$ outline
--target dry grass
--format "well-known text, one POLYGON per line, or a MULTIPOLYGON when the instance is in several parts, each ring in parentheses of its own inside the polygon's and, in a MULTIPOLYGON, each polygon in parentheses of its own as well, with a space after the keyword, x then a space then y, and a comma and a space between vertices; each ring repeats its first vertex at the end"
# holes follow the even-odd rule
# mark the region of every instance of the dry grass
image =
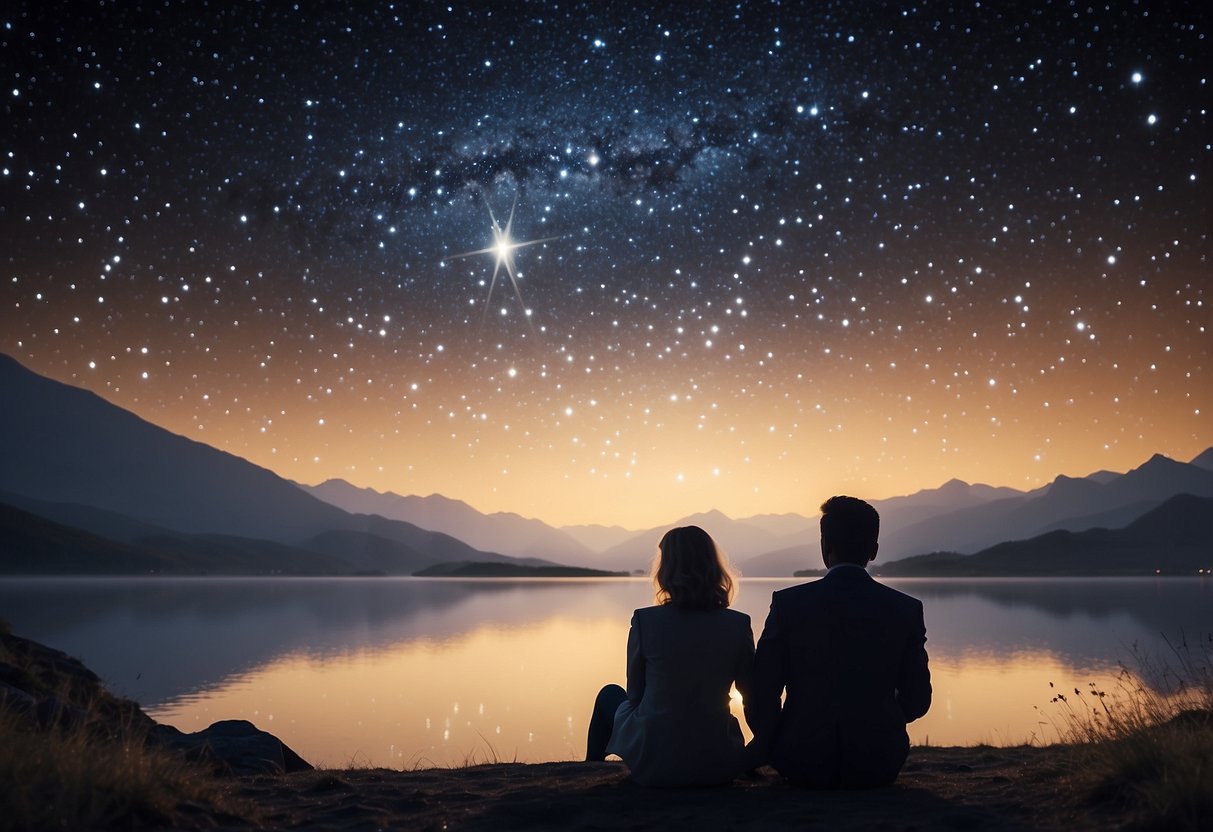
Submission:
POLYGON ((0 816, 0 830, 109 829, 183 825, 189 815, 230 814, 235 808, 224 794, 223 783, 212 777, 209 771, 169 752, 146 748, 139 737, 106 738, 85 727, 46 730, 33 727, 16 715, 0 712, 0 805, 6 808, 0 816))
MULTIPOLYGON (((43 702, 37 714, 20 700, 0 704, 0 831, 21 830, 131 829, 150 826, 179 827, 197 825, 201 819, 228 816, 250 817, 248 810, 228 797, 229 784, 213 776, 210 770, 177 754, 146 745, 148 724, 133 704, 113 697, 78 676, 64 675, 0 644, 0 659, 10 677, 21 676, 21 686, 43 702)), ((0 620, 0 635, 8 630, 4 621, 0 620)))
POLYGON ((1213 634, 1194 641, 1182 639, 1161 656, 1136 655, 1133 671, 1123 665, 1113 690, 1106 691, 1093 684, 1085 691, 1076 688, 1073 695, 1058 693, 1052 701, 1062 706, 1062 739, 1073 744, 1075 758, 1073 785, 1092 802, 1112 805, 1124 811, 1129 829, 1208 830, 1213 816, 1213 634))

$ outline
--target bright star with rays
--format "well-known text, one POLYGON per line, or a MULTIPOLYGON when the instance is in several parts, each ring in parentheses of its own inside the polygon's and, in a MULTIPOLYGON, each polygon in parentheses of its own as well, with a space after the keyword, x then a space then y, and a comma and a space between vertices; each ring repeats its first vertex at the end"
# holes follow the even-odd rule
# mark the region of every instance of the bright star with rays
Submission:
POLYGON ((523 300, 517 278, 514 255, 518 249, 558 239, 557 237, 551 237, 519 242, 512 239, 512 227, 517 201, 516 194, 505 228, 501 227, 490 205, 486 202, 492 224, 493 244, 489 247, 454 255, 449 259, 459 259, 484 254, 494 255, 495 263, 488 294, 482 314, 482 326, 485 321, 497 279, 503 266, 509 279, 528 326, 535 332, 530 320, 530 312, 523 300))

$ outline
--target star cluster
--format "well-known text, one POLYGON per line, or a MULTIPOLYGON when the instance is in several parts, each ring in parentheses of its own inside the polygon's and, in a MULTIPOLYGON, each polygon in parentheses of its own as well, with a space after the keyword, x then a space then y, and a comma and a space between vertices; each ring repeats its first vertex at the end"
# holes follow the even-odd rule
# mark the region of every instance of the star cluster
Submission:
POLYGON ((656 523, 713 506, 734 515, 811 510, 830 492, 889 497, 956 478, 1025 487, 1102 468, 1125 470, 1158 450, 1186 460, 1210 444, 1210 161, 1208 4, 704 3, 700 9, 577 2, 356 4, 361 8, 169 3, 16 6, 0 18, 3 71, 1 348, 40 372, 91 389, 157 423, 308 483, 334 476, 399 493, 437 493, 556 522, 656 523), (538 243, 506 250, 496 218, 515 204, 507 240, 538 243), (508 265, 518 291, 491 282, 508 265))

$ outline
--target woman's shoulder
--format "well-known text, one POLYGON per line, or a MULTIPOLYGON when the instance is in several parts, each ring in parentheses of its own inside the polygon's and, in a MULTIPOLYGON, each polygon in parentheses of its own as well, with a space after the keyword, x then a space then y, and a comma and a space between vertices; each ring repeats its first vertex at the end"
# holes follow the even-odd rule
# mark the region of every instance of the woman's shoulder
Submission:
POLYGON ((666 604, 639 608, 634 611, 634 619, 649 619, 670 618, 686 616, 706 617, 715 617, 739 625, 750 625, 750 618, 748 614, 729 608, 723 608, 707 610, 687 610, 671 604, 666 604))
POLYGON ((718 611, 726 616, 733 623, 738 626, 750 627, 751 622, 750 616, 735 609, 728 608, 718 611))

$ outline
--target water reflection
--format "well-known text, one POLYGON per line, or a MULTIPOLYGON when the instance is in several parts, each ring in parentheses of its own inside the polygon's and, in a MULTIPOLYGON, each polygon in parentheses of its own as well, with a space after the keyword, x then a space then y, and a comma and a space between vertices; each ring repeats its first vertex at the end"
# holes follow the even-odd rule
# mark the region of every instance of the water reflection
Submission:
POLYGON ((584 754, 584 732, 590 704, 602 680, 618 676, 624 647, 617 620, 556 616, 508 631, 484 625, 447 641, 412 640, 378 651, 362 651, 323 659, 301 654, 288 655, 205 693, 182 698, 154 710, 155 717, 192 731, 230 714, 243 714, 283 737, 327 764, 370 763, 400 767, 491 761, 570 759, 584 754))
MULTIPOLYGON (((462 763, 470 759, 537 760, 577 758, 583 751, 584 725, 593 693, 605 681, 621 681, 630 609, 652 602, 646 580, 568 581, 428 581, 408 579, 92 579, 0 581, 0 612, 18 632, 83 658, 114 690, 142 702, 157 718, 190 730, 222 718, 248 718, 281 736, 307 758, 331 764, 421 765, 462 763)), ((930 715, 910 727, 914 741, 950 744, 1050 741, 1055 735, 1034 706, 1048 706, 1050 681, 1068 687, 1109 679, 1135 643, 1152 650, 1162 636, 1207 631, 1213 618, 1213 588, 1199 580, 903 580, 890 582, 924 600, 936 699, 930 715)), ((771 591, 793 582, 751 578, 744 582, 737 604, 761 630, 771 591)))
POLYGON ((647 584, 635 581, 570 582, 455 581, 369 578, 365 579, 49 579, 0 581, 0 612, 18 633, 63 649, 87 662, 117 692, 150 706, 209 687, 229 677, 241 675, 286 655, 304 655, 320 660, 366 652, 377 653, 404 641, 447 642, 485 626, 511 631, 569 610, 586 619, 612 618, 650 601, 647 584))

